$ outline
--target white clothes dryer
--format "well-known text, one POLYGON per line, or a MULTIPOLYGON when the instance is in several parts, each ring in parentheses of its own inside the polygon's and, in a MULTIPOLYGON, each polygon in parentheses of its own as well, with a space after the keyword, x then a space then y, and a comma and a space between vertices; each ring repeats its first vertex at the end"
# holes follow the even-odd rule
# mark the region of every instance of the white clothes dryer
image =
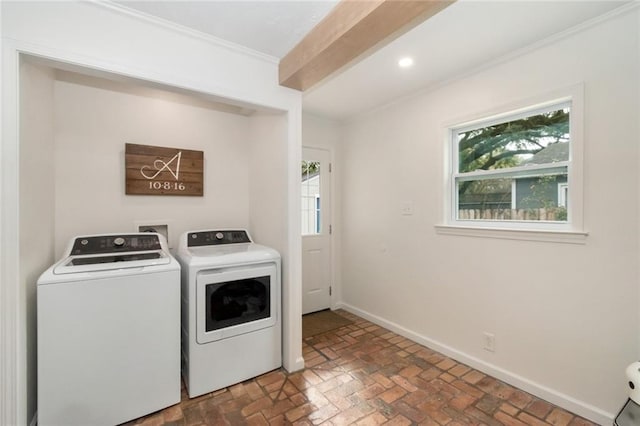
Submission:
POLYGON ((37 283, 38 401, 38 424, 43 426, 54 425, 116 425, 180 402, 180 266, 170 254, 163 236, 153 233, 133 233, 86 236, 77 237, 70 242, 65 257, 42 274, 37 283))
POLYGON ((281 339, 281 262, 279 253, 271 248, 253 243, 246 230, 205 230, 185 232, 181 237, 176 257, 182 266, 182 373, 190 398, 235 384, 280 367, 282 362, 281 339))

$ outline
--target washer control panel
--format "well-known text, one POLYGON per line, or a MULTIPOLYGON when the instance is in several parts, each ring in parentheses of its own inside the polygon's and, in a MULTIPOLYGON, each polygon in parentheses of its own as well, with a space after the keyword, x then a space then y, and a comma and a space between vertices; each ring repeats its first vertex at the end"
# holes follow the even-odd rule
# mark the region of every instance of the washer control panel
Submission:
POLYGON ((75 239, 70 255, 106 254, 111 253, 133 252, 146 251, 154 251, 162 249, 158 235, 152 234, 126 234, 122 235, 113 235, 95 236, 79 237, 75 239))
POLYGON ((212 230, 208 231, 191 232, 187 234, 187 239, 188 247, 211 246, 229 244, 248 243, 252 242, 246 230, 212 230))

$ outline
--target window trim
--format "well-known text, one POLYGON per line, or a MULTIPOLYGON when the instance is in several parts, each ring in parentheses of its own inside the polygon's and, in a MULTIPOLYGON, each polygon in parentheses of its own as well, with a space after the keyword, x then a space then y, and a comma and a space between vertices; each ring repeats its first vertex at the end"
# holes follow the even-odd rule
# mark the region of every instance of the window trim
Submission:
POLYGON ((519 229, 509 228, 500 228, 496 227, 490 228, 486 228, 467 226, 441 225, 435 225, 436 232, 441 235, 489 238, 513 240, 518 240, 559 243, 574 244, 585 244, 589 232, 550 230, 519 229))
MULTIPOLYGON (((584 229, 583 192, 583 168, 584 84, 580 83, 572 86, 481 113, 444 126, 446 136, 445 181, 443 217, 442 223, 436 225, 436 231, 441 234, 454 235, 484 236, 498 238, 584 243, 587 233, 584 229), (560 107, 564 105, 571 107, 570 126, 571 137, 569 159, 566 164, 568 180, 572 186, 567 202, 571 208, 567 222, 538 221, 540 222, 487 220, 479 221, 457 219, 457 201, 456 180, 458 164, 457 142, 454 141, 454 135, 467 130, 513 120, 548 111, 553 107, 560 107)), ((508 172, 481 171, 465 173, 469 178, 471 173, 481 177, 490 175, 507 174, 515 171, 508 172)), ((530 165, 526 170, 533 170, 530 165)), ((536 170, 550 166, 542 166, 536 170)))

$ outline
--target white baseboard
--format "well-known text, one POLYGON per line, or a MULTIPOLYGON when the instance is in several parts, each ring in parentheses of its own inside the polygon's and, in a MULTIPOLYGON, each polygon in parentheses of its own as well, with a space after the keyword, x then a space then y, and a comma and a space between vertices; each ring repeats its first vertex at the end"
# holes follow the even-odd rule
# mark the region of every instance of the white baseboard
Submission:
POLYGON ((336 309, 343 309, 383 327, 424 346, 437 351, 471 367, 565 409, 601 425, 610 425, 614 423, 615 414, 610 413, 560 392, 506 370, 422 335, 378 316, 343 302, 339 302, 335 304, 336 309))

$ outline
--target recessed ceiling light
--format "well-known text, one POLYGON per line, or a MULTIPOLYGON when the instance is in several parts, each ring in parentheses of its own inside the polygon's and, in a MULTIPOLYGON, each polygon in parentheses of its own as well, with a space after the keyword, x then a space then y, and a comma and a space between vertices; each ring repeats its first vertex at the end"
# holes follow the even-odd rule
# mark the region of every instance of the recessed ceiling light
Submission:
POLYGON ((404 57, 398 61, 398 65, 402 68, 407 68, 413 65, 414 62, 412 58, 410 57, 404 57))

